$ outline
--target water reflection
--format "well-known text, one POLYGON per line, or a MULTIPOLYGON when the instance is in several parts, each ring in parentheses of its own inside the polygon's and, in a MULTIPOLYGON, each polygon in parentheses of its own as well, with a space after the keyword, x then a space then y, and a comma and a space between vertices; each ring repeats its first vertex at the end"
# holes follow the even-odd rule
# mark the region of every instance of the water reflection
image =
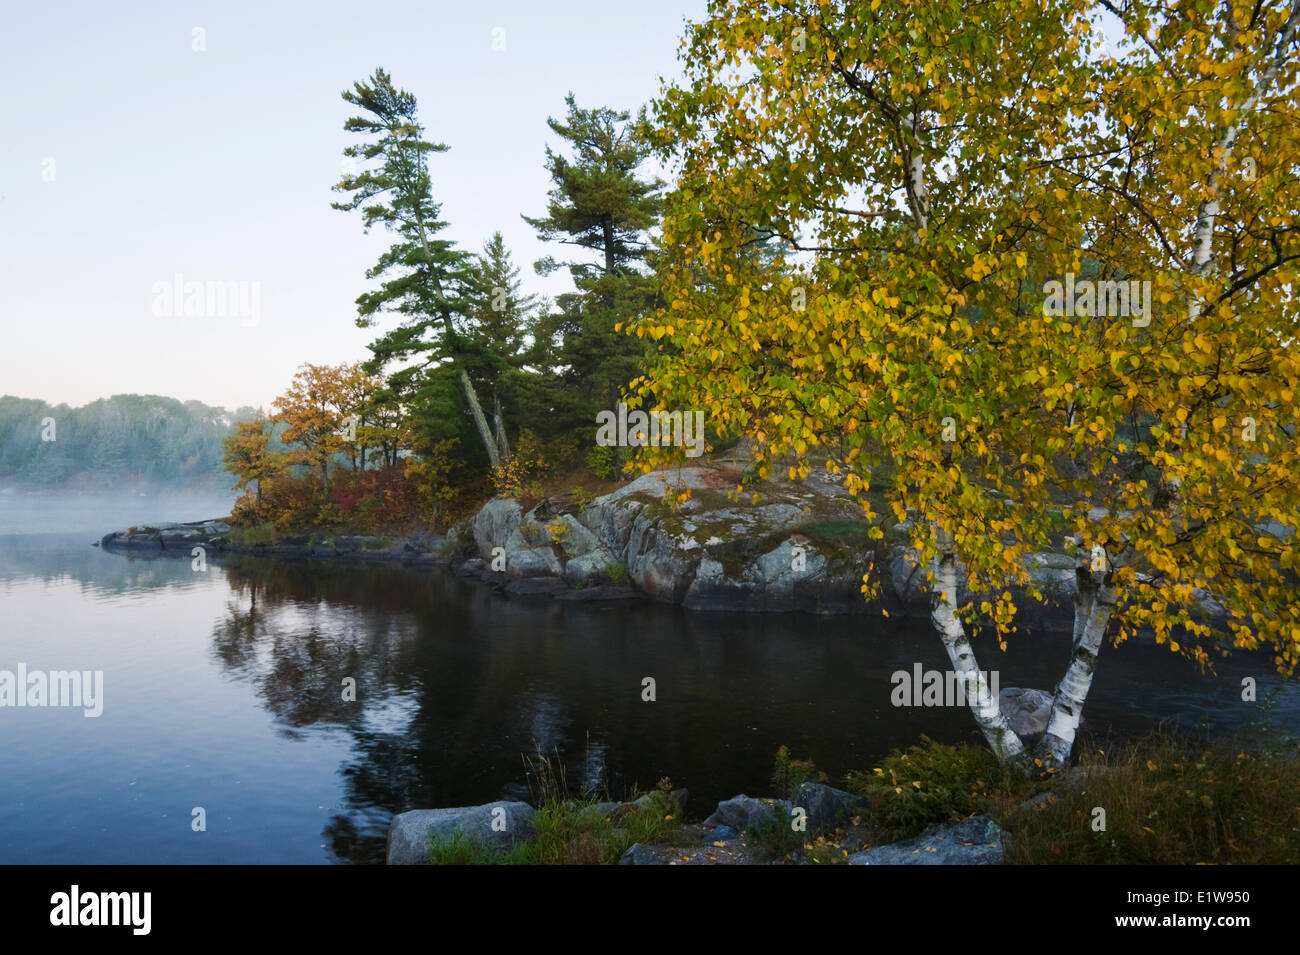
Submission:
MULTIPOLYGON (((437 570, 234 558, 210 561, 207 573, 194 573, 188 558, 103 554, 80 538, 0 537, 0 592, 12 596, 9 613, 54 614, 39 640, 16 630, 0 637, 3 659, 48 652, 117 665, 112 712, 133 735, 95 737, 101 774, 131 777, 141 765, 155 770, 148 812, 139 809, 139 789, 98 787, 88 803, 79 762, 57 758, 60 729, 51 721, 30 724, 33 735, 0 740, 0 755, 17 766, 8 797, 0 791, 0 851, 46 851, 50 839, 25 835, 42 817, 90 812, 115 841, 98 855, 71 845, 60 859, 122 862, 140 843, 153 846, 151 860, 382 862, 387 825, 394 811, 527 797, 529 781, 521 755, 541 752, 558 758, 573 790, 602 785, 615 797, 666 776, 691 790, 690 813, 700 815, 721 797, 766 792, 774 752, 782 743, 834 775, 865 767, 923 734, 948 742, 980 740, 965 710, 892 708, 890 674, 898 669, 946 667, 942 649, 927 620, 695 614, 647 603, 597 608, 546 600, 514 600, 437 570), (195 789, 237 809, 243 842, 196 841, 185 827, 160 836, 158 813, 193 804, 195 789), (656 679, 657 701, 642 701, 642 679, 656 679), (345 680, 355 680, 356 701, 345 699, 345 680), (183 694, 175 690, 178 669, 188 674, 183 694)), ((1093 733, 1136 734, 1167 718, 1190 732, 1230 730, 1253 714, 1240 699, 1240 676, 1255 676, 1261 700, 1276 682, 1265 655, 1236 657, 1211 680, 1162 648, 1134 643, 1105 650, 1085 717, 1093 733)), ((1000 669, 1002 686, 1053 686, 1068 654, 1068 634, 1032 633, 1014 640, 1005 656, 989 645, 977 647, 982 667, 1000 669)), ((1300 726, 1300 699, 1293 683, 1285 688, 1275 715, 1293 734, 1300 726)))
MULTIPOLYGON (((720 797, 763 790, 775 748, 785 743, 833 773, 866 766, 895 746, 911 744, 923 733, 948 741, 978 738, 965 711, 891 708, 889 675, 920 660, 925 667, 943 668, 943 653, 927 621, 691 614, 652 604, 594 609, 548 601, 517 601, 435 571, 239 559, 224 567, 235 600, 213 638, 222 665, 248 679, 287 732, 328 724, 351 734, 351 756, 342 769, 349 811, 332 819, 324 834, 342 862, 380 861, 389 814, 411 808, 470 804, 528 795, 521 753, 557 755, 573 789, 605 786, 616 796, 665 776, 692 789, 692 811, 703 812, 720 797), (648 704, 640 696, 643 676, 654 676, 659 698, 648 704), (340 685, 348 675, 357 679, 358 702, 344 702, 340 685)), ((1107 651, 1087 718, 1095 732, 1141 732, 1159 718, 1234 726, 1243 716, 1231 683, 1209 681, 1161 649, 1134 645, 1107 651)), ((1064 634, 1025 635, 1006 656, 982 646, 983 665, 1002 667, 1002 685, 1051 686, 1068 652, 1064 634)), ((1259 665, 1237 662, 1259 675, 1259 665)))

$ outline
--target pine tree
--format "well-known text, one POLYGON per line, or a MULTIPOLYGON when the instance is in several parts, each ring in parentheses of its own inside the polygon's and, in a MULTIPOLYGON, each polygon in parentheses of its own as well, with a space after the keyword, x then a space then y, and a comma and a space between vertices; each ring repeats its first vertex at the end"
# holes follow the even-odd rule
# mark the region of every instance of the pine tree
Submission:
POLYGON ((549 118, 548 125, 573 149, 573 160, 546 148, 546 165, 554 183, 545 218, 525 218, 545 241, 557 241, 597 253, 598 260, 558 262, 551 256, 536 264, 542 275, 567 265, 578 292, 558 297, 559 310, 538 324, 542 344, 555 347, 554 361, 563 373, 565 413, 575 427, 591 421, 595 410, 615 407, 624 386, 645 368, 645 348, 615 328, 652 307, 657 301, 654 280, 641 271, 653 249, 649 231, 660 215, 662 182, 639 178, 638 170, 649 154, 640 119, 632 124, 629 113, 602 108, 579 109, 571 92, 566 98, 568 113, 565 123, 549 118))
POLYGON ((366 231, 377 221, 401 237, 366 274, 371 279, 389 276, 377 290, 358 297, 358 326, 371 327, 380 311, 391 311, 406 316, 401 324, 371 344, 373 369, 414 358, 420 370, 447 364, 457 367, 457 376, 490 462, 500 466, 499 438, 492 433, 463 362, 467 345, 455 319, 465 310, 464 287, 470 276, 471 257, 448 240, 435 238, 447 225, 439 219, 441 205, 433 200, 427 160, 429 154, 447 151, 447 145, 424 140, 414 95, 394 87, 387 72, 378 68, 368 82, 358 82, 341 96, 365 112, 346 121, 343 129, 376 139, 344 148, 345 157, 377 163, 355 173, 345 173, 334 189, 351 197, 332 206, 346 212, 361 207, 366 231))
POLYGON ((537 296, 523 294, 519 270, 513 263, 501 233, 497 231, 485 244, 483 251, 475 260, 470 271, 466 362, 471 379, 491 395, 495 432, 501 457, 508 460, 510 454, 506 424, 509 412, 503 409, 503 400, 521 387, 521 379, 529 375, 524 370, 528 349, 535 335, 537 296))

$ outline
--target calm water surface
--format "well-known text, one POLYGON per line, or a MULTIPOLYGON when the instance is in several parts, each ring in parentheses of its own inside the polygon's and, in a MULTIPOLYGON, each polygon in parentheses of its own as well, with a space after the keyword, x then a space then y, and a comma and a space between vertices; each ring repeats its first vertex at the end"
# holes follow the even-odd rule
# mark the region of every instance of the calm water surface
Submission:
MULTIPOLYGON (((528 793, 522 753, 559 754, 571 786, 604 785, 615 795, 666 776, 690 790, 692 815, 737 792, 766 793, 774 751, 782 744, 834 775, 865 766, 925 733, 943 741, 979 740, 967 711, 892 708, 889 675, 916 662, 941 670, 947 658, 926 621, 701 614, 642 604, 602 608, 510 599, 437 570, 234 559, 195 572, 189 558, 144 558, 105 553, 88 545, 97 533, 0 535, 0 668, 103 670, 104 714, 86 719, 79 709, 0 708, 0 863, 372 863, 382 861, 389 817, 406 809, 482 803, 528 793), (657 702, 642 702, 642 679, 657 681, 657 702), (206 832, 191 831, 193 808, 206 810, 206 832), (343 680, 356 679, 357 701, 343 701, 343 680)), ((1256 676, 1262 697, 1277 683, 1263 658, 1233 658, 1211 679, 1163 649, 1134 643, 1105 650, 1085 716, 1092 732, 1124 737, 1167 719, 1188 732, 1218 734, 1237 728, 1256 711, 1238 699, 1241 675, 1256 676)), ((1067 634, 1030 634, 1014 640, 1007 655, 984 645, 980 665, 1001 669, 1001 685, 1053 686, 1068 654, 1067 634)), ((1300 692, 1292 685, 1282 688, 1274 718, 1293 733, 1300 727, 1300 692)))

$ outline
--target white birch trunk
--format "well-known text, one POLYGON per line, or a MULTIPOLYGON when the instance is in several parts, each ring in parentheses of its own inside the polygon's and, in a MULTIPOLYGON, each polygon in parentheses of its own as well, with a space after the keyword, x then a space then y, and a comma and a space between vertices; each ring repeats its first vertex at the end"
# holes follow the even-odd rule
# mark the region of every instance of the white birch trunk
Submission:
POLYGON ((935 561, 935 587, 939 598, 932 616, 959 681, 968 688, 968 701, 976 722, 992 750, 1003 763, 1028 762, 1023 743, 1000 711, 1000 702, 992 693, 979 667, 963 625, 956 612, 958 586, 956 560, 949 537, 941 535, 940 552, 935 561))
POLYGON ((1089 555, 1081 554, 1076 570, 1078 589, 1071 663, 1055 690, 1047 728, 1035 751, 1035 758, 1041 762, 1044 769, 1059 770, 1063 768, 1072 751, 1086 698, 1094 677, 1099 650, 1117 602, 1116 590, 1109 580, 1110 565, 1100 570, 1092 570, 1089 555))
MULTIPOLYGON (((1194 230, 1193 253, 1190 271, 1200 277, 1210 272, 1214 226, 1220 210, 1218 191, 1220 180, 1227 174, 1230 154, 1238 136, 1239 122, 1232 122, 1214 146, 1223 152, 1219 164, 1211 174, 1207 182, 1209 196, 1200 204, 1194 230)), ((1300 31, 1300 5, 1296 5, 1286 22, 1277 41, 1275 51, 1260 74, 1259 80, 1254 89, 1236 108, 1237 116, 1244 116, 1254 109, 1274 82, 1288 58, 1288 50, 1300 31)), ((1194 298, 1189 309, 1189 316, 1194 322, 1201 314, 1201 302, 1194 298)))

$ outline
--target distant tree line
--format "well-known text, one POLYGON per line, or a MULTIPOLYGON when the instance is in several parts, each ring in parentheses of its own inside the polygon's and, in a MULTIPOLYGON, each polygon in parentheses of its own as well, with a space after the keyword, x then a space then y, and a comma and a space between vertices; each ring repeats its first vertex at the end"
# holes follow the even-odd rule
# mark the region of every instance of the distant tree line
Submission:
POLYGON ((74 408, 66 404, 54 406, 40 400, 0 396, 0 485, 30 488, 89 491, 156 488, 171 485, 177 488, 227 490, 232 482, 224 467, 222 443, 236 422, 256 417, 256 409, 242 408, 232 413, 223 408, 154 395, 121 394, 74 408))

